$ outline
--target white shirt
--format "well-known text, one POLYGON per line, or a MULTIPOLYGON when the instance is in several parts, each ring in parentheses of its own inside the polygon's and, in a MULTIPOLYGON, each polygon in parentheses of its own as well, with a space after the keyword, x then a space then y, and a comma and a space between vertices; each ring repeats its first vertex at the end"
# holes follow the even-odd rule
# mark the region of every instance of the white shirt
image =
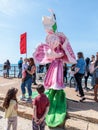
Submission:
POLYGON ((89 70, 91 74, 94 72, 94 67, 95 61, 94 61, 90 63, 89 70))
POLYGON ((22 66, 22 71, 26 70, 28 68, 28 64, 27 63, 23 63, 22 66))

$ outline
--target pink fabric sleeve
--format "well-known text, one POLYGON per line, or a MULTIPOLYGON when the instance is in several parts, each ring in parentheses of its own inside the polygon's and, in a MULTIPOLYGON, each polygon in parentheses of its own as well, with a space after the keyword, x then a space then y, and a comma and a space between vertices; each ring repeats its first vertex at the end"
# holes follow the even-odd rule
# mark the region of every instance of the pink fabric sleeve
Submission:
POLYGON ((38 46, 33 55, 35 63, 41 64, 45 64, 50 63, 53 61, 53 56, 49 57, 48 58, 47 52, 51 51, 51 49, 49 45, 47 44, 42 44, 38 46))
POLYGON ((66 63, 70 63, 74 64, 77 63, 76 60, 76 58, 73 51, 71 46, 69 42, 67 41, 68 42, 65 41, 62 46, 63 50, 64 48, 65 55, 64 62, 66 63))

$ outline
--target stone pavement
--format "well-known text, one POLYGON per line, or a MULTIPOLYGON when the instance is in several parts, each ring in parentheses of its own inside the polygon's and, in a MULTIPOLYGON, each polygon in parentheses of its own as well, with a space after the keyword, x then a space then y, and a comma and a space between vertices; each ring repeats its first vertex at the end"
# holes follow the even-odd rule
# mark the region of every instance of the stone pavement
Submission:
MULTIPOLYGON (((32 130, 32 121, 24 118, 18 117, 18 123, 17 130, 32 130)), ((7 122, 7 121, 4 117, 4 112, 0 111, 0 130, 6 130, 7 122), (1 124, 1 122, 2 122, 2 123, 1 124)), ((61 128, 53 128, 55 129, 51 129, 54 130, 64 130, 61 128)), ((52 130, 46 126, 45 129, 46 130, 52 130)))
MULTIPOLYGON (((31 130, 32 126, 31 120, 26 119, 24 118, 18 117, 18 129, 16 130, 31 130), (25 124, 25 125, 24 126, 24 124, 25 124)), ((0 110, 0 130, 6 130, 7 121, 4 117, 4 112, 1 112, 0 110)))
MULTIPOLYGON (((98 103, 97 103, 93 100, 94 96, 93 91, 86 92, 85 90, 85 94, 86 100, 85 99, 84 103, 79 102, 79 97, 75 96, 78 94, 75 91, 75 90, 76 89, 67 87, 64 89, 66 94, 67 100, 68 111, 67 115, 68 119, 66 120, 65 124, 64 124, 67 130, 97 130, 98 128, 98 103)), ((1 77, 0 78, 0 109, 3 110, 1 105, 7 91, 10 87, 17 87, 19 89, 18 93, 18 97, 20 96, 21 92, 20 88, 21 80, 21 79, 14 78, 10 79, 5 79, 1 77)), ((32 109, 30 105, 31 104, 22 103, 24 102, 19 102, 19 116, 24 117, 30 119, 31 119, 32 115, 32 109)), ((56 130, 60 130, 60 128, 56 128, 56 130)), ((35 89, 32 90, 35 91, 35 89)), ((49 128, 45 129, 48 130, 48 129, 49 128)), ((37 86, 32 86, 35 87, 37 86)), ((2 130, 1 128, 0 130, 2 130)))

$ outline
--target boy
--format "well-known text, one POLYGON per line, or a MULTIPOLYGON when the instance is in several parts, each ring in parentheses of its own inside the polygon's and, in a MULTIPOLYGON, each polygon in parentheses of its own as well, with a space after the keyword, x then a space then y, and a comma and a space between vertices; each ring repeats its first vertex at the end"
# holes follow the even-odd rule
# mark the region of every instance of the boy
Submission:
POLYGON ((44 93, 45 89, 43 85, 39 84, 41 85, 37 85, 39 86, 36 88, 39 94, 33 101, 33 115, 32 126, 33 124, 32 129, 35 130, 45 130, 45 120, 44 122, 45 118, 45 117, 49 110, 49 104, 50 106, 49 100, 44 93))

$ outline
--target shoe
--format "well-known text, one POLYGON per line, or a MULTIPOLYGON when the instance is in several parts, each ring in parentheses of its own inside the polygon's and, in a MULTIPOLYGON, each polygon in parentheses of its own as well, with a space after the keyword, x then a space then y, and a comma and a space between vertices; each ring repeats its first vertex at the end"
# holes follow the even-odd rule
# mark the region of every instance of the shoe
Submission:
POLYGON ((81 95, 77 94, 78 97, 83 97, 81 95))
POLYGON ((32 103, 32 99, 30 98, 29 98, 25 101, 28 103, 32 103))
POLYGON ((26 97, 21 97, 20 100, 22 101, 26 101, 26 97))
POLYGON ((88 93, 89 89, 89 88, 86 87, 84 88, 88 93))
POLYGON ((37 83, 34 83, 34 85, 37 85, 37 83))
POLYGON ((80 90, 77 88, 74 90, 77 92, 80 90))
POLYGON ((80 98, 80 102, 82 102, 87 98, 83 97, 81 100, 80 98))

